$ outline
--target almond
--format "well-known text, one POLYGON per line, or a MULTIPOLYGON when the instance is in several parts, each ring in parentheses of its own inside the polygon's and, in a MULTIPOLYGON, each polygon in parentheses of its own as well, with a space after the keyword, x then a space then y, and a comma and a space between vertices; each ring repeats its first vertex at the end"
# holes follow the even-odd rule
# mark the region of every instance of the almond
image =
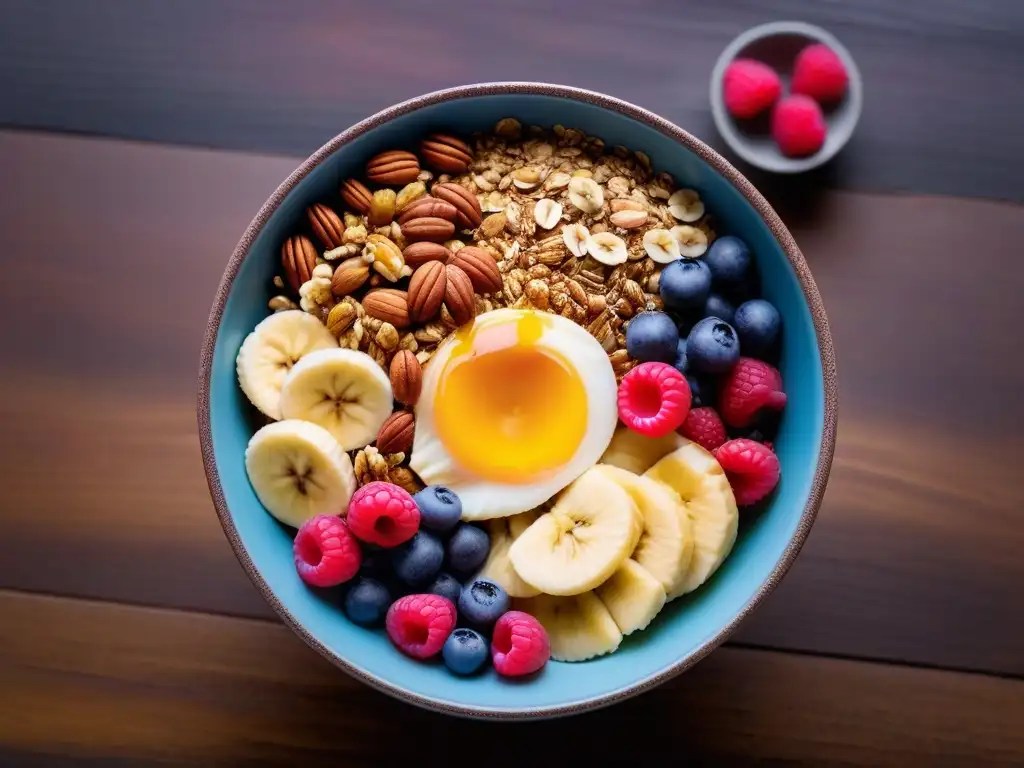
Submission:
POLYGON ((338 264, 332 278, 332 293, 336 296, 345 296, 354 292, 362 286, 368 278, 370 273, 370 266, 360 255, 345 260, 338 264))
POLYGON ((458 213, 457 209, 450 203, 431 196, 425 196, 411 203, 402 212, 398 219, 399 224, 403 226, 411 219, 423 217, 436 217, 455 222, 458 213))
POLYGON ((427 241, 413 242, 403 250, 403 256, 406 264, 414 270, 430 261, 446 262, 452 255, 451 251, 442 244, 427 241))
POLYGON ((408 220, 400 225, 403 234, 408 242, 425 240, 437 242, 449 239, 455 233, 455 225, 450 221, 436 217, 421 217, 408 220))
POLYGON ((314 232, 328 250, 342 246, 345 227, 341 219, 335 211, 323 204, 317 203, 307 209, 307 216, 314 232))
POLYGON ((351 208, 361 214, 366 214, 369 210, 372 198, 372 194, 368 188, 361 182, 355 179, 349 179, 342 184, 340 191, 341 196, 344 202, 351 208))
POLYGON ((446 282, 445 286, 444 303, 456 324, 460 326, 470 321, 475 316, 475 301, 473 285, 467 273, 457 266, 449 264, 445 266, 446 282))
POLYGON ((421 393, 423 372, 422 366, 412 351, 403 348, 396 353, 390 365, 389 376, 394 397, 399 402, 411 407, 415 405, 421 393))
POLYGON ((465 246, 452 256, 448 263, 457 267, 467 274, 476 292, 481 294, 494 293, 502 289, 502 278, 495 259, 487 251, 475 246, 465 246))
POLYGON ((642 226, 647 222, 647 213, 644 211, 630 210, 621 210, 610 215, 609 221, 615 226, 625 229, 630 229, 642 226))
POLYGON ((410 323, 408 308, 408 297, 405 291, 394 289, 381 288, 372 290, 364 296, 361 303, 366 313, 372 317, 382 321, 390 323, 397 328, 404 328, 409 327, 410 323))
POLYGON ((455 222, 461 229, 474 229, 479 226, 482 220, 482 211, 479 202, 474 194, 455 183, 448 182, 434 185, 431 191, 432 195, 453 205, 459 211, 455 222))
POLYGON ((399 411, 392 414, 384 423, 379 430, 376 441, 376 449, 383 454, 406 453, 411 449, 415 433, 415 419, 413 413, 406 411, 399 411))
POLYGON ((611 201, 610 205, 612 212, 617 212, 629 210, 638 211, 642 211, 646 210, 643 204, 637 200, 626 198, 619 198, 611 201))
POLYGON ((427 165, 443 173, 458 174, 467 172, 472 159, 472 154, 468 145, 458 138, 440 134, 434 134, 423 141, 421 145, 421 153, 427 165))
POLYGON ((285 241, 282 247, 281 260, 287 282, 294 292, 298 292, 301 285, 310 279, 317 260, 317 252, 315 247, 309 239, 301 235, 297 235, 285 241))
POLYGON ((445 297, 446 283, 445 265, 439 261, 429 261, 417 269, 413 274, 409 284, 408 297, 408 307, 410 320, 414 323, 421 324, 428 322, 440 311, 441 305, 445 297))
POLYGON ((366 172, 367 178, 374 183, 390 185, 403 185, 416 181, 420 171, 418 159, 410 152, 399 150, 395 150, 379 154, 371 159, 367 165, 366 172))

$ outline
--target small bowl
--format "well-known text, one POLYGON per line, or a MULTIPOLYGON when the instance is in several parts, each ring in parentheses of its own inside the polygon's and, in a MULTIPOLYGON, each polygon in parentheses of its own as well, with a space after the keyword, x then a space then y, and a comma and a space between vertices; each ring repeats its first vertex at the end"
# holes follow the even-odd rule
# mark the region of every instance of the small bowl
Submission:
POLYGON ((839 152, 853 133, 862 109, 862 80, 854 60, 845 47, 831 33, 807 23, 782 21, 764 24, 750 29, 735 38, 723 51, 716 63, 711 77, 710 96, 713 117, 718 130, 732 151, 749 164, 775 173, 800 173, 823 165, 839 152), (848 73, 848 87, 845 96, 838 104, 823 109, 828 132, 823 147, 813 155, 801 158, 789 158, 781 152, 769 132, 767 114, 749 121, 741 121, 731 116, 725 106, 722 87, 726 67, 736 58, 753 58, 770 66, 778 72, 783 83, 783 95, 787 93, 795 59, 803 48, 812 43, 825 43, 840 57, 848 73))
POLYGON ((692 666, 724 641, 748 613, 774 589, 797 555, 813 523, 824 491, 834 449, 837 400, 834 353, 823 304, 804 258, 781 220, 754 187, 719 155, 689 133, 648 111, 602 94, 561 86, 533 83, 500 83, 465 86, 427 94, 381 111, 336 136, 303 163, 277 189, 254 218, 231 257, 215 297, 202 350, 198 402, 198 422, 204 465, 215 508, 230 544, 248 575, 280 618, 314 649, 357 679, 402 700, 440 712, 480 718, 523 719, 566 715, 607 705, 648 690, 692 666), (764 295, 778 307, 783 319, 783 355, 779 365, 790 397, 775 444, 784 474, 768 504, 743 514, 737 544, 713 578, 695 592, 668 605, 648 628, 627 638, 617 652, 582 664, 550 663, 533 679, 514 681, 501 678, 491 669, 472 679, 457 678, 438 664, 413 661, 396 650, 382 631, 366 630, 346 620, 335 598, 308 589, 295 574, 292 551, 293 531, 276 522, 261 506, 248 481, 244 464, 245 445, 258 427, 237 381, 234 362, 243 339, 266 314, 282 241, 305 225, 304 209, 314 202, 333 199, 343 179, 361 176, 368 158, 387 149, 414 148, 425 133, 438 129, 468 135, 511 115, 526 125, 565 125, 647 154, 656 169, 670 172, 680 184, 698 189, 720 232, 735 233, 749 242, 761 272, 764 295))

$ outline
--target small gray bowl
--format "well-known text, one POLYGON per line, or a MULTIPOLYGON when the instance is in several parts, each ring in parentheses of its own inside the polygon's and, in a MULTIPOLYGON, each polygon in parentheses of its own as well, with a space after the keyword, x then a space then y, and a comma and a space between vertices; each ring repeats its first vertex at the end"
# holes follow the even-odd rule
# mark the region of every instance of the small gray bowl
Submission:
POLYGON ((753 27, 735 38, 723 51, 716 63, 711 77, 710 96, 713 117, 717 128, 732 151, 751 165, 775 173, 800 173, 822 165, 832 158, 848 141, 859 119, 862 107, 862 80, 852 56, 834 36, 821 28, 801 22, 781 21, 753 27), (783 155, 769 133, 767 116, 751 121, 738 121, 729 114, 724 103, 722 85, 725 69, 736 58, 752 58, 763 62, 778 71, 783 83, 783 94, 787 93, 793 65, 799 51, 811 43, 825 43, 841 58, 848 74, 848 89, 841 102, 824 110, 828 132, 824 145, 815 155, 801 158, 791 158, 783 155))

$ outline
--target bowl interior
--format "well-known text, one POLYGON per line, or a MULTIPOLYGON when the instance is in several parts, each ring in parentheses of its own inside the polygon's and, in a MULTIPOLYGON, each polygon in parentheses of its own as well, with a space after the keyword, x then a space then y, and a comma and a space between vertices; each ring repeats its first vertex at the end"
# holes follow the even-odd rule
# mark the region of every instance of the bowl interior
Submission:
POLYGON ((819 166, 830 159, 846 144, 853 132, 861 111, 861 83, 859 73, 849 53, 833 36, 817 27, 795 22, 779 22, 756 27, 739 36, 723 51, 713 71, 711 87, 712 112, 718 129, 733 151, 752 165, 774 172, 795 173, 819 166), (750 120, 738 120, 730 115, 724 104, 722 82, 726 66, 737 58, 752 58, 767 64, 778 72, 783 84, 783 95, 788 93, 796 57, 803 48, 810 44, 819 42, 829 45, 842 59, 849 76, 849 85, 845 96, 838 104, 822 106, 827 128, 826 142, 818 152, 806 158, 790 158, 782 154, 770 134, 770 120, 767 113, 750 120))
POLYGON ((387 690, 421 703, 463 713, 551 714, 569 711, 630 689, 713 644, 761 591, 796 534, 812 485, 825 425, 822 364, 811 314, 793 269, 766 223, 738 189, 697 155, 663 133, 610 109, 566 97, 523 93, 466 97, 427 106, 397 117, 340 147, 297 184, 265 223, 232 283, 215 343, 210 386, 210 413, 213 453, 225 502, 249 571, 275 608, 285 611, 312 643, 387 690), (468 133, 489 128, 505 116, 515 116, 525 124, 563 124, 603 138, 608 146, 619 144, 647 153, 657 170, 668 170, 680 185, 696 188, 719 223, 718 232, 738 234, 752 246, 762 273, 764 295, 778 307, 784 319, 781 367, 790 400, 775 444, 784 471, 777 492, 768 508, 742 517, 738 541, 733 552, 712 580, 692 595, 669 604, 650 628, 627 639, 617 653, 582 664, 551 663, 535 678, 521 683, 500 679, 492 670, 476 679, 458 679, 438 665, 408 660, 393 648, 382 631, 365 630, 347 621, 334 598, 311 591, 296 577, 291 550, 293 532, 277 523, 260 505, 247 480, 242 454, 256 427, 235 376, 235 357, 244 338, 267 313, 266 304, 281 242, 303 224, 305 207, 316 201, 333 199, 343 178, 360 174, 367 158, 383 150, 415 145, 416 139, 432 128, 468 133))

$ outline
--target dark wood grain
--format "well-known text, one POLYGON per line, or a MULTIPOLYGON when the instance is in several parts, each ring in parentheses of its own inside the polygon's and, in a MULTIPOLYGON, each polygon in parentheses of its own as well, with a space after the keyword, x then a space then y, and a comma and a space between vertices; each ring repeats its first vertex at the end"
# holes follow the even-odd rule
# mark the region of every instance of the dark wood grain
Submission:
POLYGON ((1015 95, 1024 73, 1024 3, 953 0, 810 2, 803 0, 720 0, 714 3, 592 1, 584 4, 527 0, 513 4, 358 0, 342 3, 319 0, 279 3, 272 0, 221 0, 181 4, 149 0, 0 0, 0 124, 305 155, 347 126, 388 105, 438 88, 478 81, 539 80, 596 89, 652 109, 717 146, 707 95, 713 63, 729 41, 748 27, 768 21, 795 18, 822 25, 837 35, 856 59, 866 82, 863 119, 850 145, 819 178, 830 185, 867 190, 909 190, 1024 200, 1019 136, 1024 132, 1024 110, 1015 95))
MULTIPOLYGON (((0 356, 11 363, 0 380, 1 458, 6 471, 0 497, 0 586, 263 617, 271 614, 236 563, 213 513, 201 467, 194 414, 199 344, 213 292, 228 254, 261 201, 294 166, 294 160, 81 139, 0 134, 0 161, 13 194, 0 198, 0 320, 9 331, 0 337, 0 356)), ((1024 240, 1024 208, 962 200, 831 193, 819 200, 813 218, 795 228, 823 292, 838 349, 842 410, 835 462, 823 511, 799 559, 777 592, 743 625, 737 643, 1023 675, 1024 633, 1018 586, 1024 582, 1024 528, 1018 523, 1024 497, 1018 478, 1024 366, 1009 346, 1024 285, 1017 245, 1024 240)))
POLYGON ((518 724, 458 722, 399 703, 349 678, 314 653, 284 627, 275 623, 0 592, 0 644, 0 749, 18 756, 36 753, 143 761, 160 759, 234 765, 258 762, 374 766, 422 755, 424 744, 445 732, 457 740, 461 754, 484 754, 492 765, 522 765, 522 756, 493 748, 495 743, 549 743, 533 763, 559 766, 569 759, 594 766, 663 760, 669 733, 672 752, 687 763, 773 761, 804 765, 997 765, 1024 756, 1024 735, 1017 726, 1024 717, 1024 682, 741 649, 720 649, 692 671, 653 692, 612 708, 565 720, 518 724))

